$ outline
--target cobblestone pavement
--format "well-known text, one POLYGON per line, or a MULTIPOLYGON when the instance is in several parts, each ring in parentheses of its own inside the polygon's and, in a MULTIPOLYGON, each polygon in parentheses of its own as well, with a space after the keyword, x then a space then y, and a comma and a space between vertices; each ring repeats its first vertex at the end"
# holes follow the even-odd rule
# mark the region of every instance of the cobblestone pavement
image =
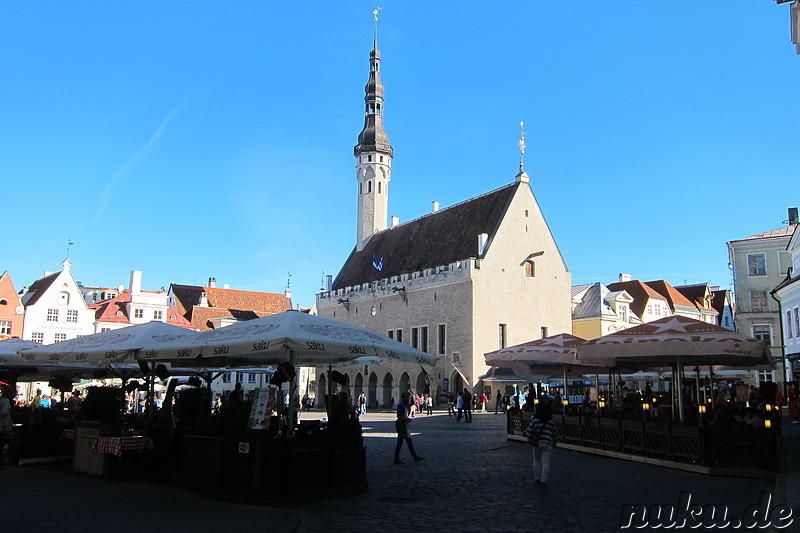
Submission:
MULTIPOLYGON (((772 480, 713 477, 558 449, 554 450, 548 488, 531 484, 531 450, 526 444, 505 441, 505 416, 476 413, 470 425, 438 412, 431 416, 416 416, 411 425, 417 450, 425 460, 415 465, 404 447, 404 465, 393 465, 393 413, 371 413, 362 417, 367 454, 368 494, 274 508, 211 501, 175 487, 127 481, 111 481, 73 476, 47 467, 0 468, 3 487, 0 508, 0 532, 11 531, 201 531, 340 532, 420 532, 455 531, 459 533, 507 531, 618 531, 623 504, 678 504, 680 492, 691 491, 693 504, 724 504, 737 517, 749 506, 758 503, 762 491, 774 491, 772 480)), ((799 509, 793 493, 786 491, 787 503, 799 509)), ((791 433, 800 439, 800 428, 791 425, 791 433)), ((783 531, 798 530, 797 523, 783 531)))

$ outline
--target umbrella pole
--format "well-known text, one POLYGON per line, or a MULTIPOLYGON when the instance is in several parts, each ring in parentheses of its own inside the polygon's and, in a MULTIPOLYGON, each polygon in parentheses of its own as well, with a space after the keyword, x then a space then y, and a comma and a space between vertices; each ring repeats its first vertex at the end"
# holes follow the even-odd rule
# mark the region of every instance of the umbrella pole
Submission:
POLYGON ((684 396, 682 392, 683 382, 683 366, 684 365, 680 364, 680 359, 678 359, 677 371, 678 375, 678 387, 677 391, 678 397, 678 401, 679 419, 681 423, 684 423, 684 396))
MULTIPOLYGON (((296 407, 294 399, 294 392, 295 378, 294 376, 289 379, 289 395, 288 418, 288 425, 286 433, 286 438, 294 438, 294 423, 296 407)), ((296 364, 296 354, 294 350, 289 350, 289 364, 294 371, 296 364)), ((295 375, 295 372, 291 373, 295 375)))

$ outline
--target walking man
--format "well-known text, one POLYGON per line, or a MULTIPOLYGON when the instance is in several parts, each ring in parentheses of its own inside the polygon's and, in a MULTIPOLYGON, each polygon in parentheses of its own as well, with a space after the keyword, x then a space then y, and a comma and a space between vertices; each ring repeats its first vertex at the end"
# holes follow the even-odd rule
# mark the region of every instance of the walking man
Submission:
POLYGON ((404 441, 406 442, 410 453, 412 455, 414 462, 419 462, 424 459, 419 457, 415 450, 409 429, 410 417, 409 419, 410 395, 407 391, 401 394, 401 400, 398 404, 396 425, 397 435, 397 441, 394 456, 394 464, 404 464, 400 459, 400 453, 404 441))
POLYGON ((464 414, 465 422, 472 422, 473 399, 473 395, 469 392, 467 388, 464 388, 463 393, 463 398, 464 414))

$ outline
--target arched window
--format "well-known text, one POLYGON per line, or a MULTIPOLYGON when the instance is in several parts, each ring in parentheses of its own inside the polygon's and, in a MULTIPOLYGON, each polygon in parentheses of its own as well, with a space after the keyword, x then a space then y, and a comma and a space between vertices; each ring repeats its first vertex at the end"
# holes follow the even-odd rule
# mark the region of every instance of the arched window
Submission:
POLYGON ((381 183, 379 180, 377 183, 377 191, 379 195, 381 192, 381 183))
POLYGON ((535 263, 533 260, 529 260, 525 262, 525 276, 528 277, 535 277, 535 263))
POLYGON ((58 301, 59 305, 69 305, 69 293, 65 291, 63 291, 59 293, 58 297, 58 301))

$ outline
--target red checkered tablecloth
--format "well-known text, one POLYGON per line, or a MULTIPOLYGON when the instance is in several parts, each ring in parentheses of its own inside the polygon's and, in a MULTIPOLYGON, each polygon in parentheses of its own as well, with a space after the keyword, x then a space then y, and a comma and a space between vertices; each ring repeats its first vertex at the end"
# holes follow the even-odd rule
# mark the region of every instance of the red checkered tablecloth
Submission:
POLYGON ((136 450, 153 449, 153 444, 152 439, 148 436, 109 437, 101 436, 93 443, 91 451, 93 454, 106 453, 115 455, 121 457, 123 451, 130 450, 136 450))

